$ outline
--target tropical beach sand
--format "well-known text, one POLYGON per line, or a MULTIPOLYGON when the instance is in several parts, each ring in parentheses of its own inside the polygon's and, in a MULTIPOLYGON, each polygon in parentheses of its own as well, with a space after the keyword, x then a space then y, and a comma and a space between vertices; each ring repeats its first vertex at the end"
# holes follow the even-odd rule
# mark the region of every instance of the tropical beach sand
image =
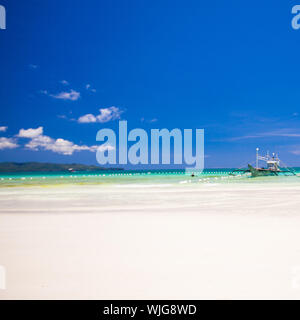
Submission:
POLYGON ((300 299, 300 293, 300 251, 300 179, 278 182, 273 179, 230 183, 199 182, 189 183, 188 179, 181 178, 180 183, 145 184, 141 183, 101 185, 71 185, 16 187, 3 187, 0 191, 0 264, 6 268, 6 290, 0 290, 0 299, 210 299, 266 299, 300 299))

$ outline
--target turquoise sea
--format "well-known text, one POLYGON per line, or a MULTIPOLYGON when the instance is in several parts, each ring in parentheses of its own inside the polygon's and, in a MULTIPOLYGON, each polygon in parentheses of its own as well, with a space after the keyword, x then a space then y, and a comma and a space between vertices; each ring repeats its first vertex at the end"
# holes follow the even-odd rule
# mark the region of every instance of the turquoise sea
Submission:
MULTIPOLYGON (((114 184, 132 184, 144 183, 148 184, 157 183, 176 183, 181 182, 185 179, 189 179, 189 182, 215 182, 219 179, 219 182, 240 181, 246 182, 250 177, 246 175, 239 175, 233 176, 229 174, 233 171, 233 169, 227 168, 223 168, 219 169, 206 169, 201 173, 193 177, 187 174, 185 170, 178 170, 174 169, 170 170, 135 170, 92 172, 57 172, 53 173, 49 172, 32 172, 9 174, 0 174, 0 187, 34 186, 60 185, 73 184, 97 184, 101 185, 114 184)), ((264 177, 262 178, 256 178, 250 180, 263 181, 275 181, 273 180, 279 177, 264 177)), ((281 181, 294 181, 296 177, 286 176, 276 180, 281 181)), ((300 175, 300 168, 292 168, 297 175, 300 175)))

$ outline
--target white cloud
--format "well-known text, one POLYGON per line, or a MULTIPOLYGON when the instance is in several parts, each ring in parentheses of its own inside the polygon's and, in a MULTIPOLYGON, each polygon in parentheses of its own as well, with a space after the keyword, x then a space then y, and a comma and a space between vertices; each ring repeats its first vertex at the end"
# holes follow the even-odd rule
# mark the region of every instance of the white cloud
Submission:
POLYGON ((39 127, 35 129, 29 128, 31 129, 20 129, 18 135, 16 136, 23 138, 34 138, 39 136, 43 134, 43 127, 39 126, 41 127, 39 127))
POLYGON ((13 149, 18 147, 18 145, 15 141, 15 140, 11 138, 1 137, 0 140, 0 150, 7 149, 13 149))
POLYGON ((35 150, 37 151, 39 147, 41 147, 45 148, 54 141, 53 140, 53 139, 47 136, 42 135, 38 135, 38 136, 32 138, 30 142, 25 145, 25 147, 30 149, 35 150))
POLYGON ((143 118, 140 119, 141 122, 154 123, 158 121, 158 120, 159 119, 155 118, 148 120, 143 117, 143 118))
POLYGON ((40 127, 36 129, 31 128, 26 130, 22 128, 19 132, 18 137, 27 138, 31 140, 24 146, 30 150, 34 150, 36 151, 40 149, 47 150, 57 153, 65 155, 72 155, 76 151, 88 151, 95 152, 99 146, 78 145, 68 140, 62 139, 63 138, 54 139, 50 137, 43 134, 43 127, 40 127))
POLYGON ((50 94, 50 96, 56 99, 66 100, 75 101, 79 99, 80 97, 80 92, 75 91, 75 90, 72 89, 68 92, 61 92, 57 94, 50 94))
POLYGON ((57 153, 65 155, 71 155, 76 151, 89 151, 94 152, 97 150, 97 146, 91 146, 81 145, 81 146, 73 143, 73 142, 61 138, 55 139, 54 139, 48 136, 46 136, 42 135, 32 139, 29 143, 25 145, 26 148, 37 151, 41 148, 45 150, 48 150, 57 153))
POLYGON ((61 80, 60 83, 64 85, 69 85, 69 82, 66 80, 61 80))
POLYGON ((118 119, 119 119, 122 112, 119 108, 112 106, 112 107, 100 109, 100 114, 97 116, 96 117, 98 122, 103 123, 118 119))
POLYGON ((58 118, 63 119, 67 119, 67 116, 65 115, 57 115, 58 118))
POLYGON ((93 123, 95 122, 104 123, 118 119, 120 119, 120 117, 123 111, 122 111, 118 108, 113 106, 108 108, 103 108, 99 109, 100 114, 98 115, 88 114, 81 116, 78 120, 79 123, 93 123))
POLYGON ((102 144, 104 145, 96 146, 96 150, 99 150, 101 152, 110 151, 108 150, 113 150, 116 148, 108 144, 102 144))
POLYGON ((272 137, 280 137, 295 138, 299 138, 300 136, 300 132, 294 131, 293 133, 293 130, 286 128, 284 129, 282 129, 274 131, 266 132, 250 135, 240 136, 221 140, 224 141, 236 141, 241 140, 254 139, 272 137))
POLYGON ((291 149, 290 148, 290 153, 292 153, 292 154, 300 156, 300 145, 294 145, 290 147, 291 149))
POLYGON ((96 117, 92 114, 87 114, 85 115, 80 117, 78 120, 79 123, 90 123, 97 122, 97 121, 96 117))
POLYGON ((96 92, 96 89, 92 88, 90 84, 87 84, 86 87, 86 89, 94 93, 96 92))
POLYGON ((8 128, 7 126, 0 126, 0 132, 6 132, 8 128))
MULTIPOLYGON (((104 144, 99 146, 95 145, 91 146, 83 145, 78 145, 68 140, 61 138, 55 139, 45 135, 43 135, 43 127, 41 126, 37 128, 21 129, 16 137, 21 138, 26 138, 30 141, 24 146, 28 149, 36 151, 41 150, 46 150, 65 155, 71 155, 75 152, 84 151, 96 152, 98 149, 102 152, 108 150, 112 150, 115 148, 108 144, 104 144)), ((12 138, 0 137, 0 150, 17 148, 19 146, 16 139, 12 138)))

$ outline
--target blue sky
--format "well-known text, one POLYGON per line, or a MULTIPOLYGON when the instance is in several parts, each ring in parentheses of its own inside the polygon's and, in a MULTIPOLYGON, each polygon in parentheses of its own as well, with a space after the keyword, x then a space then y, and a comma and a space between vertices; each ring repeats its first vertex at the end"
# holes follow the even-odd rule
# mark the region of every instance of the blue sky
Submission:
POLYGON ((117 128, 118 118, 127 120, 129 128, 169 128, 205 128, 206 167, 238 167, 255 158, 255 148, 279 152, 283 160, 290 165, 300 165, 300 31, 291 28, 291 10, 296 1, 262 1, 254 0, 249 3, 238 0, 200 1, 116 0, 112 1, 74 0, 14 1, 0 0, 0 4, 5 6, 7 13, 7 30, 0 30, 0 149, 0 161, 40 161, 96 163, 96 155, 90 148, 96 144, 96 132, 102 128, 117 128))

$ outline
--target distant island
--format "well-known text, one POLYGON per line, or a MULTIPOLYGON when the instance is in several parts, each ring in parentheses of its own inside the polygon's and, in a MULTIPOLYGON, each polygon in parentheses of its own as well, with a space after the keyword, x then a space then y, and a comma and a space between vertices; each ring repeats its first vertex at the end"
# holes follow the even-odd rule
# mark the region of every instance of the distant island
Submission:
POLYGON ((2 162, 0 165, 0 173, 5 173, 38 172, 66 172, 89 171, 96 171, 119 170, 117 171, 124 170, 121 168, 105 168, 94 165, 88 165, 72 163, 73 164, 61 164, 53 163, 31 162, 20 163, 14 162, 2 162))

